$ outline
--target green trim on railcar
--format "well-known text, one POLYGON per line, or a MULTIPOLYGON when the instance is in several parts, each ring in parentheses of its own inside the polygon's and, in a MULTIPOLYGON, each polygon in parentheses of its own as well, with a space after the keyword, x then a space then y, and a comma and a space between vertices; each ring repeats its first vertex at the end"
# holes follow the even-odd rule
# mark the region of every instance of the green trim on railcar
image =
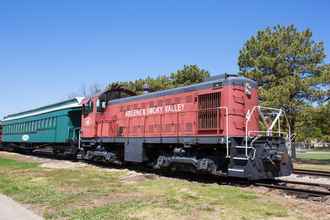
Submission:
MULTIPOLYGON (((48 110, 40 112, 40 108, 34 111, 32 110, 26 113, 17 114, 9 116, 3 122, 3 142, 8 143, 32 143, 48 144, 69 143, 78 139, 81 120, 81 106, 77 105, 78 106, 67 108, 54 108, 53 104, 48 110)), ((71 100, 73 104, 75 100, 71 100)), ((57 106, 61 106, 62 102, 57 106)))

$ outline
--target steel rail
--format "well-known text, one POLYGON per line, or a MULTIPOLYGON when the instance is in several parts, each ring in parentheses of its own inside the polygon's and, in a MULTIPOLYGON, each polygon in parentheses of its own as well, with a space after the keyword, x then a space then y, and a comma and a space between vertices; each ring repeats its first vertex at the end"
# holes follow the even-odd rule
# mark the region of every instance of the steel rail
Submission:
POLYGON ((299 193, 303 193, 308 195, 320 197, 321 196, 330 196, 330 192, 325 191, 315 190, 309 189, 297 188, 281 185, 277 185, 273 183, 265 183, 257 182, 253 184, 256 186, 260 186, 264 187, 278 189, 293 192, 299 193))
POLYGON ((294 169, 293 173, 296 174, 300 174, 311 175, 315 176, 330 177, 330 172, 326 171, 309 170, 302 169, 294 169))

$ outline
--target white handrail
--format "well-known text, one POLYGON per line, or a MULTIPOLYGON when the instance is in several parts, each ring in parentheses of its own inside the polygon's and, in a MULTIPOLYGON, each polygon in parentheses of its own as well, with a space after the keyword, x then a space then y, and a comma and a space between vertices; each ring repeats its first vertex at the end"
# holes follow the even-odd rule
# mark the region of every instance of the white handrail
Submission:
MULTIPOLYGON (((250 158, 248 154, 248 138, 250 137, 251 133, 257 133, 255 134, 262 133, 266 133, 267 137, 272 135, 272 131, 277 122, 278 124, 278 132, 276 132, 279 136, 282 134, 287 134, 288 140, 288 148, 292 149, 291 148, 291 139, 290 141, 291 134, 291 130, 289 122, 287 117, 285 113, 282 109, 278 109, 269 107, 258 106, 254 106, 251 111, 248 111, 246 115, 245 134, 246 132, 245 141, 245 157, 250 158), (267 129, 267 131, 249 131, 249 130, 248 126, 252 116, 257 108, 259 113, 263 118, 263 115, 261 111, 262 109, 275 111, 278 112, 275 118, 272 122, 272 123, 267 129), (288 126, 288 133, 284 132, 281 131, 281 127, 280 120, 281 116, 284 116, 288 126)), ((255 151, 256 149, 252 146, 254 142, 251 142, 250 147, 254 148, 255 151)))

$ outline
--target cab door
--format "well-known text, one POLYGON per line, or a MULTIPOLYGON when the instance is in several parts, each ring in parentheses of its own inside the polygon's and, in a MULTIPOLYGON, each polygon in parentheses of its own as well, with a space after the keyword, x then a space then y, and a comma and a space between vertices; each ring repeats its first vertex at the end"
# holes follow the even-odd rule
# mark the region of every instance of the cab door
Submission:
POLYGON ((95 101, 91 100, 88 100, 87 102, 83 104, 82 116, 82 120, 81 131, 82 137, 87 138, 92 138, 96 137, 97 132, 96 121, 96 114, 95 101))

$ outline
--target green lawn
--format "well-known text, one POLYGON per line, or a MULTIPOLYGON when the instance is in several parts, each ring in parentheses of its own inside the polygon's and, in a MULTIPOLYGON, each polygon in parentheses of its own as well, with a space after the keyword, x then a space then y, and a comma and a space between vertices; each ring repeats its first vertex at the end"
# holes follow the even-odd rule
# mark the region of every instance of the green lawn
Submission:
POLYGON ((330 171, 330 152, 328 151, 307 151, 309 152, 302 153, 298 153, 297 155, 297 159, 295 165, 296 168, 307 169, 313 169, 317 170, 330 171))
POLYGON ((41 168, 38 163, 19 160, 0 155, 0 193, 5 194, 22 203, 28 204, 47 219, 69 219, 90 220, 97 219, 140 220, 165 219, 169 220, 180 219, 192 220, 207 219, 225 219, 229 220, 258 219, 301 219, 300 216, 292 216, 285 205, 275 201, 267 196, 262 196, 237 187, 214 184, 207 184, 177 179, 158 177, 131 182, 126 180, 130 173, 126 170, 107 169, 90 166, 73 169, 55 169, 41 168))
POLYGON ((319 151, 308 151, 310 152, 302 153, 298 153, 297 156, 298 159, 315 161, 319 161, 321 163, 326 163, 330 164, 330 152, 324 151, 325 152, 319 151))

